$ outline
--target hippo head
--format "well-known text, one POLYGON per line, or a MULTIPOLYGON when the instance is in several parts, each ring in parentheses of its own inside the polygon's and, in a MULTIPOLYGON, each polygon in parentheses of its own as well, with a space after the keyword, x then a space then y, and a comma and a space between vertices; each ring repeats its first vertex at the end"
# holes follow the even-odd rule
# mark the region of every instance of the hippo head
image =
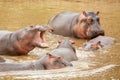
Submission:
POLYGON ((56 69, 63 68, 67 66, 71 66, 73 65, 69 62, 65 61, 62 57, 53 55, 49 53, 47 53, 46 56, 47 56, 45 60, 44 59, 44 64, 43 64, 45 69, 56 69))
POLYGON ((45 36, 44 35, 45 33, 48 29, 47 27, 44 27, 44 26, 39 26, 39 25, 36 25, 36 26, 29 26, 29 27, 25 28, 24 32, 23 32, 22 39, 29 42, 28 45, 32 45, 37 47, 48 47, 48 44, 46 43, 45 36), (30 41, 30 42, 29 41, 30 41))
POLYGON ((83 11, 83 12, 78 18, 78 23, 74 32, 76 32, 76 37, 81 38, 86 38, 90 39, 98 36, 99 35, 104 35, 104 31, 101 27, 100 24, 100 20, 99 15, 98 17, 99 12, 95 13, 91 11, 87 12, 83 11))
POLYGON ((48 47, 48 44, 47 44, 44 36, 45 32, 49 30, 49 28, 37 25, 35 26, 30 26, 15 32, 16 40, 17 40, 15 44, 18 48, 19 51, 17 52, 26 54, 27 53, 36 47, 40 47, 43 48, 48 47))
POLYGON ((67 48, 72 49, 75 53, 76 51, 74 46, 72 46, 76 43, 75 42, 71 40, 65 39, 66 40, 58 41, 59 45, 58 44, 57 48, 62 48, 60 47, 64 48, 67 48))
POLYGON ((85 51, 91 50, 95 50, 100 49, 104 46, 101 44, 101 41, 97 41, 99 42, 91 43, 87 43, 83 44, 83 47, 82 45, 83 50, 87 50, 85 51))

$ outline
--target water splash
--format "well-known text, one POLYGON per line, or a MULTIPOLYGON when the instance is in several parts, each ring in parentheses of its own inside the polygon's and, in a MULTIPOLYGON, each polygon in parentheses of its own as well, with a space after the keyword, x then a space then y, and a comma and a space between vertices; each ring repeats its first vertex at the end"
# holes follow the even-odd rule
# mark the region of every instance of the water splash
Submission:
POLYGON ((15 72, 17 73, 11 71, 11 72, 8 73, 4 72, 0 75, 0 76, 11 75, 12 77, 12 75, 16 76, 16 79, 52 79, 50 80, 56 79, 60 79, 65 78, 63 79, 68 78, 83 77, 92 76, 92 75, 100 73, 108 70, 118 65, 113 64, 109 64, 111 65, 108 65, 98 68, 90 70, 82 71, 81 71, 78 69, 74 69, 70 67, 67 68, 69 69, 63 68, 65 69, 50 70, 45 70, 31 71, 20 71, 19 73, 15 72), (23 74, 24 72, 24 76, 23 74))

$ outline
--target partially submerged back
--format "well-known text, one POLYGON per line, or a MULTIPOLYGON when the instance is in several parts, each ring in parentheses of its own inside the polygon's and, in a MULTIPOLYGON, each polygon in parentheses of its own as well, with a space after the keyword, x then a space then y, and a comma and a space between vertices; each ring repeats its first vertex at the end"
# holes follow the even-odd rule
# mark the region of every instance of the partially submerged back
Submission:
POLYGON ((74 42, 69 40, 62 40, 59 44, 57 48, 51 51, 50 53, 55 55, 60 56, 64 59, 69 62, 73 61, 78 60, 76 53, 75 47, 73 46, 74 42))
MULTIPOLYGON (((33 62, 34 61, 30 62, 26 62, 22 63, 23 62, 19 63, 13 63, 15 62, 10 63, 4 62, 0 62, 0 72, 5 71, 15 71, 30 70, 43 70, 56 69, 63 68, 68 66, 72 66, 73 65, 69 62, 63 59, 62 57, 50 54, 51 53, 48 53, 46 54, 41 58, 40 59, 33 62)), ((1 60, 3 60, 3 58, 0 59, 1 60)))
POLYGON ((83 44, 82 49, 85 50, 96 50, 101 48, 105 48, 109 47, 115 43, 115 39, 111 37, 105 36, 99 36, 83 44))

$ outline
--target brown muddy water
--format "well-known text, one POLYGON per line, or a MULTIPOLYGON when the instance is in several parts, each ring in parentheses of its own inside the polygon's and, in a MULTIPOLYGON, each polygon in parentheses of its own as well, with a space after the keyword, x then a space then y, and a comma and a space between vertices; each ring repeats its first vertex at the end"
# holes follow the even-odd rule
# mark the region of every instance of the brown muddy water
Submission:
MULTIPOLYGON (((81 50, 81 46, 86 40, 70 38, 76 42, 75 46, 77 51, 77 55, 80 59, 77 61, 71 62, 73 63, 73 67, 68 67, 61 69, 50 70, 24 71, 18 71, 0 72, 0 80, 120 80, 120 0, 0 0, 0 30, 6 30, 15 31, 19 29, 23 28, 29 25, 33 25, 37 24, 44 25, 47 23, 51 16, 63 11, 69 11, 80 12, 89 10, 92 11, 96 11, 94 12, 100 11, 101 25, 102 27, 105 31, 106 36, 110 36, 116 39, 116 43, 111 47, 107 49, 97 51, 93 52, 86 52, 81 50)), ((68 37, 64 37, 50 34, 51 33, 46 33, 47 42, 48 42, 50 47, 45 49, 36 48, 32 51, 26 56, 1 56, 4 57, 7 61, 8 62, 17 62, 32 61, 37 59, 47 52, 48 52, 53 49, 58 45, 57 42, 59 40, 65 39, 68 37)))

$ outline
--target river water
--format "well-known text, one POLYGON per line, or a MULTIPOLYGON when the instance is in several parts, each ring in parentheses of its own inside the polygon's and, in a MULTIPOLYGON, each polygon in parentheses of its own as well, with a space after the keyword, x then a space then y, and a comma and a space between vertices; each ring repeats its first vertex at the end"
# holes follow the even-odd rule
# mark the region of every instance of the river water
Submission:
MULTIPOLYGON (((60 12, 65 11, 72 11, 77 12, 88 11, 88 10, 97 12, 98 10, 100 13, 100 19, 102 28, 105 30, 105 35, 108 36, 115 38, 116 42, 114 45, 106 49, 99 50, 94 52, 89 51, 89 52, 81 50, 81 46, 86 40, 81 39, 68 38, 70 39, 74 40, 76 42, 75 47, 77 51, 77 55, 79 59, 78 61, 72 61, 73 67, 68 67, 60 69, 51 70, 25 71, 18 71, 0 72, 0 80, 120 80, 120 1, 118 0, 0 0, 0 30, 6 30, 15 31, 19 29, 23 28, 29 25, 34 25, 38 24, 42 25, 46 25, 49 19, 54 15, 60 12)), ((56 41, 64 39, 65 39, 69 37, 64 37, 56 35, 53 35, 47 32, 45 36, 50 47, 45 49, 36 48, 32 51, 26 56, 1 56, 5 58, 7 62, 18 62, 31 61, 36 60, 47 52, 51 51, 53 49, 58 45, 56 41)))

